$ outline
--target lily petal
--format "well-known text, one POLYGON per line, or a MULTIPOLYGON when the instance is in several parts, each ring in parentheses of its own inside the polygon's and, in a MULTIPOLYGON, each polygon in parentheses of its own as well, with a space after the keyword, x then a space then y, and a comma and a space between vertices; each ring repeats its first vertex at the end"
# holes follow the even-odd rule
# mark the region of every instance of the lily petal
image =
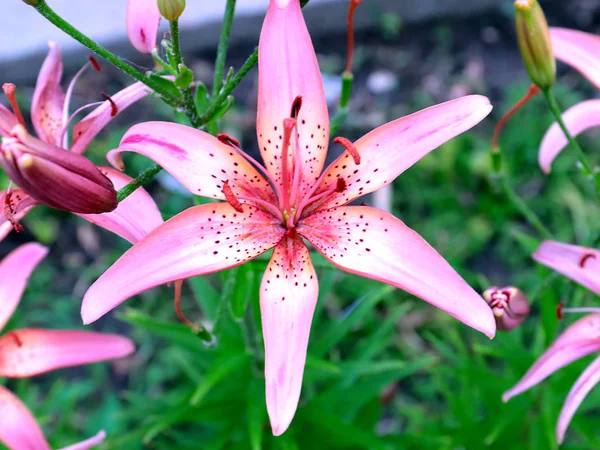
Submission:
POLYGON ((92 437, 84 441, 63 448, 62 450, 87 450, 93 447, 98 445, 104 441, 106 437, 106 432, 102 430, 92 437))
POLYGON ((128 37, 133 46, 141 53, 150 53, 156 45, 160 15, 156 0, 128 0, 126 14, 126 22, 128 37))
POLYGON ((527 372, 513 388, 504 393, 502 398, 504 402, 534 386, 556 371, 572 362, 600 349, 600 314, 592 314, 582 318, 567 328, 555 342, 541 355, 527 372))
POLYGON ((0 316, 0 330, 4 327, 13 313, 19 303, 26 286, 29 278, 35 268, 48 253, 48 249, 40 244, 34 243, 28 243, 19 247, 4 258, 0 263, 0 297, 1 301, 0 316))
POLYGON ((48 330, 40 329, 20 329, 8 333, 0 338, 0 351, 2 355, 0 362, 0 376, 14 378, 30 377, 61 368, 82 365, 124 357, 134 352, 135 348, 133 342, 127 338, 112 334, 81 331, 48 330))
POLYGON ((310 241, 316 249, 337 267, 345 271, 383 282, 400 288, 428 302, 468 325, 492 338, 497 330, 492 311, 482 297, 478 295, 426 241, 397 218, 383 211, 368 207, 351 206, 319 211, 300 222, 298 232, 310 241))
POLYGON ((372 131, 353 144, 360 155, 361 162, 357 166, 347 150, 328 168, 321 184, 316 193, 325 191, 336 185, 338 177, 344 179, 347 188, 342 192, 333 194, 321 207, 343 205, 361 196, 374 191, 390 183, 402 173, 430 152, 451 139, 476 125, 490 113, 492 107, 486 97, 477 95, 470 95, 431 107, 388 123, 372 131))
POLYGON ((595 35, 577 30, 563 28, 551 27, 550 34, 554 54, 557 59, 571 66, 577 70, 589 80, 593 84, 600 89, 600 37, 595 35))
POLYGON ((3 105, 0 104, 0 136, 9 136, 10 132, 13 128, 15 126, 19 123, 17 117, 7 108, 3 105))
POLYGON ((9 450, 51 450, 37 422, 29 410, 14 394, 4 387, 0 385, 0 414, 3 418, 0 422, 0 442, 9 448, 9 450))
MULTIPOLYGON (((38 204, 33 198, 20 189, 11 189, 10 204, 14 220, 18 222, 35 206, 38 204)), ((0 214, 0 242, 13 230, 13 226, 7 218, 5 214, 0 214)), ((0 191, 0 205, 6 206, 6 191, 0 191)))
MULTIPOLYGON (((115 210, 109 213, 99 214, 77 214, 81 217, 96 225, 100 226, 135 244, 153 230, 164 222, 162 216, 158 207, 150 195, 143 188, 139 188, 124 200, 120 202, 115 210)), ((114 169, 106 167, 99 167, 100 172, 108 178, 113 183, 115 190, 119 190, 134 179, 114 169)))
POLYGON ((134 126, 127 131, 118 148, 108 153, 107 158, 115 168, 123 169, 121 154, 126 151, 136 152, 146 156, 156 162, 171 174, 193 194, 218 199, 225 199, 222 186, 227 182, 236 196, 249 197, 257 197, 272 203, 276 200, 272 189, 266 180, 254 168, 250 163, 233 149, 209 134, 184 125, 165 122, 145 122, 134 126))
POLYGON ((302 104, 297 121, 298 139, 298 161, 302 166, 302 177, 300 192, 305 192, 320 175, 325 159, 329 138, 329 119, 320 70, 308 31, 301 10, 299 0, 271 0, 261 33, 259 47, 259 86, 257 116, 257 130, 259 145, 265 165, 277 183, 281 183, 281 151, 284 119, 290 117, 291 108, 296 96, 302 96, 302 104))
POLYGON ((296 411, 301 389, 311 324, 318 297, 318 285, 317 276, 307 247, 300 239, 296 238, 285 238, 275 247, 274 252, 265 272, 260 289, 260 301, 263 333, 265 345, 265 370, 267 407, 274 436, 282 434, 289 426, 296 411))
MULTIPOLYGON (((600 100, 589 100, 578 103, 564 112, 562 117, 570 133, 575 136, 591 128, 600 126, 600 100)), ((539 163, 542 169, 546 174, 550 173, 552 163, 558 154, 568 145, 568 141, 565 136, 559 125, 555 122, 547 131, 542 141, 539 152, 539 163)))
POLYGON ((129 250, 92 285, 84 297, 81 312, 84 323, 88 324, 96 320, 129 298, 145 290, 173 281, 214 272, 239 265, 261 254, 276 245, 280 240, 284 232, 279 223, 273 216, 249 205, 244 205, 244 213, 237 212, 228 203, 212 203, 189 208, 157 228, 129 250))
POLYGON ((557 271, 599 295, 600 295, 600 252, 595 249, 566 244, 554 241, 543 241, 532 256, 534 260, 557 271))
POLYGON ((49 46, 50 50, 43 64, 38 76, 37 82, 32 100, 31 111, 31 120, 38 137, 43 141, 57 146, 62 147, 61 137, 63 125, 63 114, 65 95, 60 85, 63 68, 61 53, 60 49, 56 43, 50 41, 49 46))
POLYGON ((557 440, 559 444, 563 443, 564 437, 569 424, 576 411, 589 392, 600 380, 600 357, 598 357, 587 367, 577 380, 571 389, 561 411, 558 422, 556 432, 557 440))
POLYGON ((77 153, 82 154, 93 139, 110 121, 128 107, 134 103, 148 95, 150 91, 144 83, 138 82, 120 91, 111 97, 112 103, 107 100, 76 124, 73 129, 73 141, 70 151, 77 153))

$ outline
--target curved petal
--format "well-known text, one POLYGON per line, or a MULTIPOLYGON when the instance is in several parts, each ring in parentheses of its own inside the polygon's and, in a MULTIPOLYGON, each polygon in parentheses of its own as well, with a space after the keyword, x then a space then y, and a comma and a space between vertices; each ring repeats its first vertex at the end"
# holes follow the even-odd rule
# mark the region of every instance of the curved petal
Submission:
POLYGON ((534 386, 556 371, 572 362, 600 349, 600 314, 592 314, 582 318, 567 328, 555 342, 541 355, 527 372, 513 388, 504 393, 502 398, 504 402, 534 386))
POLYGON ((108 153, 108 159, 114 167, 122 169, 121 153, 127 151, 139 153, 148 157, 159 164, 179 181, 193 194, 218 199, 224 199, 223 186, 226 181, 236 196, 255 197, 271 202, 275 199, 272 189, 266 180, 256 171, 252 165, 232 148, 205 132, 183 125, 165 122, 145 122, 134 126, 128 130, 121 141, 119 148, 108 153))
MULTIPOLYGON (((577 104, 563 113, 563 119, 570 133, 575 136, 588 129, 595 127, 600 126, 600 100, 588 100, 577 104)), ((544 136, 539 151, 539 163, 543 171, 547 174, 551 172, 551 164, 558 154, 568 145, 568 141, 558 124, 555 121, 544 136)))
POLYGON ((128 107, 144 97, 150 92, 149 88, 141 82, 137 82, 120 91, 111 97, 112 103, 107 100, 76 124, 73 126, 73 141, 70 151, 77 153, 82 154, 93 139, 110 121, 128 107))
POLYGON ((98 445, 104 441, 106 437, 106 432, 102 430, 92 437, 84 441, 63 448, 62 450, 87 450, 93 447, 98 445))
POLYGON ((299 0, 271 0, 261 33, 259 47, 259 86, 257 116, 257 132, 259 145, 265 165, 277 183, 281 183, 281 147, 283 132, 282 128, 284 119, 290 117, 291 108, 296 96, 302 96, 302 104, 297 121, 298 139, 298 159, 302 167, 302 181, 299 192, 307 190, 319 176, 323 167, 327 150, 329 137, 329 120, 322 80, 315 53, 302 14, 299 0))
POLYGON ((420 111, 388 123, 372 131, 353 144, 360 155, 360 164, 356 165, 350 154, 346 151, 326 170, 321 185, 317 190, 316 194, 327 190, 336 185, 338 177, 344 179, 346 188, 343 192, 335 193, 318 206, 322 208, 345 204, 361 196, 374 191, 390 183, 403 172, 437 147, 476 125, 488 115, 492 109, 488 99, 478 95, 471 95, 437 105, 420 111))
POLYGON ((534 260, 546 266, 551 268, 575 281, 600 296, 600 252, 594 249, 561 243, 554 241, 543 241, 532 256, 534 260))
POLYGON ((563 443, 564 437, 569 424, 576 411, 589 392, 600 380, 600 357, 598 357, 587 367, 577 380, 571 389, 565 401, 559 417, 556 432, 557 440, 559 444, 563 443))
POLYGON ((50 50, 40 70, 31 105, 31 118, 33 126, 39 139, 48 143, 62 147, 61 139, 63 124, 63 114, 65 95, 60 85, 63 70, 62 59, 60 49, 56 43, 50 41, 49 46, 50 50))
POLYGON ((307 246, 298 238, 284 238, 275 248, 262 280, 260 291, 260 301, 263 333, 265 345, 265 370, 267 407, 274 436, 282 434, 288 427, 294 416, 300 395, 311 324, 318 297, 318 284, 317 277, 307 246))
POLYGON ((0 414, 3 418, 0 422, 0 443, 4 444, 10 450, 51 450, 37 422, 29 410, 14 394, 4 387, 0 385, 0 414))
POLYGON ((19 247, 4 258, 0 263, 0 330, 4 327, 13 313, 19 303, 30 276, 35 268, 48 252, 48 248, 36 243, 28 243, 19 247))
POLYGON ((457 319, 492 338, 495 333, 496 327, 492 310, 487 304, 426 241, 397 218, 385 212, 369 207, 341 207, 318 212, 301 221, 297 231, 308 239, 327 259, 340 269, 398 287, 434 305, 457 319))
POLYGON ((562 28, 550 27, 550 34, 553 50, 556 58, 561 61, 571 66, 577 70, 589 80, 593 84, 600 89, 600 37, 595 35, 577 30, 562 28))
MULTIPOLYGON (((127 240, 132 243, 136 243, 157 227, 163 223, 162 215, 152 197, 142 188, 139 188, 121 202, 120 202, 115 210, 109 213, 99 214, 77 214, 92 223, 108 230, 127 240)), ((100 172, 104 174, 113 183, 115 190, 119 190, 133 180, 132 178, 114 169, 106 167, 99 167, 100 172)))
MULTIPOLYGON (((32 208, 38 204, 33 198, 20 189, 11 189, 10 199, 9 200, 13 221, 18 223, 32 208)), ((2 241, 14 228, 12 223, 8 220, 5 209, 5 214, 0 214, 0 241, 2 241)), ((0 191, 0 204, 4 209, 6 206, 6 191, 0 191)))
POLYGON ((91 286, 84 297, 81 311, 84 324, 90 324, 127 299, 145 290, 173 281, 214 272, 239 265, 261 254, 278 243, 284 232, 277 219, 269 214, 248 205, 244 205, 244 213, 236 212, 228 203, 215 203, 197 206, 187 209, 156 229, 130 249, 91 286))
POLYGON ((129 39, 133 46, 141 53, 150 53, 156 45, 160 15, 156 0, 128 0, 126 14, 126 26, 129 39))
POLYGON ((0 136, 9 136, 10 132, 13 128, 15 126, 19 123, 17 117, 8 109, 3 105, 0 104, 0 136))
POLYGON ((82 331, 74 331, 31 329, 20 329, 6 334, 0 338, 0 376, 12 378, 30 377, 61 368, 76 366, 109 360, 124 357, 134 352, 135 348, 133 342, 127 338, 111 334, 82 331))

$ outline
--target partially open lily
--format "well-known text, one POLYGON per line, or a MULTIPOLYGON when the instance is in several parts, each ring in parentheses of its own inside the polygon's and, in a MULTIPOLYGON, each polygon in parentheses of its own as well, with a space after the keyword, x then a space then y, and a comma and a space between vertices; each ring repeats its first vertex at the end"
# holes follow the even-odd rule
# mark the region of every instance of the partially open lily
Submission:
MULTIPOLYGON (((127 356, 134 351, 134 344, 128 339, 117 335, 80 331, 66 331, 35 329, 12 330, 0 337, 0 377, 13 378, 20 378, 33 376, 61 368, 103 361, 127 356)), ((47 255, 47 248, 35 243, 30 243, 17 248, 0 262, 0 330, 5 326, 19 302, 31 273, 37 265, 47 255)), ((38 424, 25 405, 5 387, 0 386, 0 442, 12 450, 45 450, 50 448, 38 424)), ((104 440, 105 433, 101 431, 95 436, 85 441, 66 448, 72 450, 84 450, 96 445, 104 440)))
POLYGON ((126 22, 128 37, 133 46, 141 53, 149 53, 155 48, 160 18, 160 13, 158 7, 157 0, 128 0, 126 14, 126 22))
POLYGON ((4 214, 0 215, 0 238, 4 237, 32 207, 39 203, 77 213, 81 216, 108 229, 133 242, 162 222, 162 218, 155 204, 145 191, 139 190, 117 206, 115 188, 121 188, 132 179, 110 168, 98 168, 81 155, 95 136, 120 112, 147 94, 149 90, 141 83, 135 83, 105 101, 85 106, 79 109, 69 117, 69 104, 74 85, 79 75, 91 62, 87 64, 74 78, 65 95, 60 86, 62 71, 62 61, 59 47, 50 42, 50 51, 40 71, 32 102, 31 119, 38 138, 28 134, 14 94, 14 85, 5 86, 13 112, 0 105, 0 134, 2 138, 0 161, 9 176, 21 189, 12 189, 0 194, 4 214), (75 116, 83 110, 97 105, 96 109, 74 125, 72 139, 69 145, 68 129, 75 116), (134 240, 132 233, 138 235, 134 240), (98 214, 105 211, 110 213, 98 214))
MULTIPOLYGON (((600 37, 592 34, 576 30, 561 28, 550 28, 550 34, 555 55, 557 59, 573 67, 589 80, 594 86, 600 89, 600 37)), ((600 99, 582 101, 568 109, 563 115, 563 119, 570 133, 575 136, 591 128, 600 126, 600 99)), ((568 142, 558 123, 554 123, 547 131, 542 141, 539 152, 539 163, 545 174, 550 172, 552 163, 559 153, 567 146, 568 142)))
POLYGON ((264 167, 242 151, 235 140, 222 134, 218 139, 204 132, 178 124, 157 122, 137 124, 124 135, 119 148, 108 154, 113 166, 122 167, 121 153, 127 151, 141 153, 156 161, 194 194, 227 201, 192 207, 160 226, 121 257, 87 292, 81 309, 84 323, 93 322, 128 298, 150 288, 173 281, 223 270, 249 261, 268 250, 274 249, 260 287, 260 302, 265 349, 266 401, 274 435, 286 431, 295 413, 300 394, 310 329, 318 294, 318 282, 305 239, 337 267, 349 272, 397 286, 427 301, 492 338, 496 327, 491 309, 426 241, 391 214, 366 206, 345 206, 349 203, 392 182, 401 173, 443 143, 477 124, 492 110, 487 97, 469 96, 435 106, 386 124, 353 143, 343 138, 335 138, 347 150, 323 171, 329 140, 329 120, 319 68, 298 0, 271 0, 260 39, 257 132, 264 167))
MULTIPOLYGON (((595 312, 569 326, 544 354, 540 356, 531 368, 515 386, 504 394, 503 399, 505 401, 531 388, 559 369, 594 352, 600 351, 600 308, 562 308, 563 312, 595 312)), ((600 254, 597 250, 553 241, 544 241, 533 255, 535 260, 565 275, 600 295, 600 254)), ((560 413, 556 430, 557 442, 562 443, 569 424, 575 412, 591 389, 600 381, 600 357, 597 357, 581 375, 571 389, 560 413)))

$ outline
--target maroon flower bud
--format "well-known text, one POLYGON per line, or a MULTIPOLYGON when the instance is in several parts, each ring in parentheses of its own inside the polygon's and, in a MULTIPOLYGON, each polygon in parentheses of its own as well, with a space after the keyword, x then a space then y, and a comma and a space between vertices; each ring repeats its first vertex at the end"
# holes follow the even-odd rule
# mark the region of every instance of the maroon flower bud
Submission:
POLYGON ((115 209, 118 205, 116 192, 111 181, 101 173, 93 163, 84 157, 44 142, 29 135, 22 125, 17 125, 11 130, 10 137, 3 138, 0 155, 0 163, 11 180, 37 201, 51 207, 77 213, 94 214, 109 212, 115 209))
POLYGON ((496 320, 497 328, 502 331, 509 331, 515 328, 521 324, 525 318, 529 315, 530 309, 529 303, 523 293, 515 287, 510 286, 501 288, 497 287, 492 287, 488 289, 483 293, 483 297, 492 309, 494 316, 496 320))

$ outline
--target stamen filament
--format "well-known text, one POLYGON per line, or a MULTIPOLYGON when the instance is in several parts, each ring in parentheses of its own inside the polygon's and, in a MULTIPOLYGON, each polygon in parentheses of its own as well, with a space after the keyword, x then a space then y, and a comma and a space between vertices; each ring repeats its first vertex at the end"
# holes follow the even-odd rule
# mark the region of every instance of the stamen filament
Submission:
POLYGON ((362 2, 362 0, 350 0, 350 4, 348 12, 347 23, 348 34, 347 41, 347 63, 345 71, 346 74, 352 74, 352 68, 354 45, 354 23, 353 18, 355 10, 362 2))
POLYGON ((16 85, 12 83, 4 83, 2 87, 4 92, 8 99, 10 105, 17 119, 21 125, 26 126, 23 116, 18 105, 15 93, 16 85))
POLYGON ((269 212, 276 217, 283 223, 284 219, 282 214, 280 210, 274 205, 266 201, 257 198, 253 198, 237 196, 237 200, 243 200, 247 202, 251 202, 261 206, 269 212))
POLYGON ((68 148, 68 133, 65 131, 69 128, 65 125, 69 119, 69 111, 70 103, 73 91, 76 83, 79 78, 92 63, 91 61, 87 61, 79 70, 72 79, 68 86, 65 96, 64 104, 63 109, 63 127, 62 140, 64 148, 68 148))
POLYGON ((181 310, 181 306, 180 304, 182 288, 184 279, 175 281, 174 285, 175 289, 174 306, 176 314, 180 321, 191 328, 195 332, 201 329, 197 325, 185 317, 181 310))
POLYGON ((492 143, 492 151, 496 153, 499 152, 499 140, 500 134, 502 130, 510 118, 517 112, 532 98, 541 90, 535 85, 531 85, 525 95, 501 118, 496 126, 493 134, 492 143))
POLYGON ((305 196, 303 200, 300 204, 297 210, 296 217, 300 218, 303 211, 307 206, 329 196, 337 191, 337 181, 336 184, 332 185, 324 191, 312 197, 305 196))
POLYGON ((286 118, 283 122, 284 133, 281 154, 281 168, 282 190, 283 198, 279 200, 282 201, 282 209, 289 213, 290 211, 290 185, 289 162, 288 154, 291 138, 291 134, 296 125, 296 119, 290 118, 286 118))
POLYGON ((83 106, 77 109, 64 123, 63 128, 61 134, 61 139, 60 139, 63 143, 63 147, 68 150, 69 148, 67 140, 67 132, 71 124, 77 115, 83 111, 90 108, 98 106, 105 102, 95 102, 83 106))

